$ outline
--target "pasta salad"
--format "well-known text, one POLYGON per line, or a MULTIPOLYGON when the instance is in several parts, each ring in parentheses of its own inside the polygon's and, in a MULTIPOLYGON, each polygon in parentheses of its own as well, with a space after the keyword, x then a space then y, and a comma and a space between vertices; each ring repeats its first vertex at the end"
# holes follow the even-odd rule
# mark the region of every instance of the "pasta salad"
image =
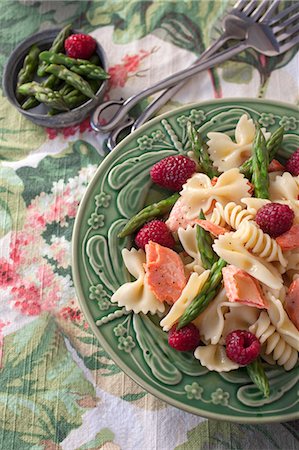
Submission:
POLYGON ((269 385, 262 363, 276 364, 289 371, 297 364, 299 345, 299 148, 283 166, 275 157, 283 142, 283 128, 278 129, 272 135, 245 114, 238 121, 235 131, 235 139, 221 132, 209 132, 206 143, 191 123, 186 124, 190 147, 188 155, 169 156, 154 165, 150 173, 153 182, 174 193, 169 197, 142 210, 125 225, 119 236, 134 234, 135 247, 122 250, 124 264, 134 280, 124 284, 113 294, 111 301, 135 313, 159 314, 161 328, 168 333, 168 344, 178 351, 192 351, 201 364, 212 371, 226 372, 245 366, 249 375, 265 396, 269 396, 269 385))

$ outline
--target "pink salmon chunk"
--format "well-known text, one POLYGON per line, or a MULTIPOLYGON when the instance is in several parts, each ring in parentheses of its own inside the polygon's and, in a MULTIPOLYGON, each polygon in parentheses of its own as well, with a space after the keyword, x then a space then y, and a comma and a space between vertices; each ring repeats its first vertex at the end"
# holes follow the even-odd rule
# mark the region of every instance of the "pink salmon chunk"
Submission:
POLYGON ((205 230, 211 233, 216 236, 222 235, 228 232, 228 231, 226 228, 216 225, 209 221, 208 220, 196 219, 195 222, 205 230))
POLYGON ((145 246, 146 256, 146 265, 145 263, 146 280, 150 288, 160 302, 166 301, 167 303, 172 304, 180 297, 182 291, 186 284, 186 279, 184 271, 184 267, 181 259, 177 253, 170 249, 169 249, 151 241, 145 246))
POLYGON ((224 285, 229 302, 235 302, 242 303, 246 305, 256 307, 261 309, 268 308, 268 305, 264 297, 260 286, 258 281, 244 271, 240 269, 233 265, 229 265, 222 269, 224 285))
POLYGON ((294 249, 299 248, 299 224, 294 224, 287 232, 276 238, 276 241, 279 245, 283 251, 293 250, 294 249))

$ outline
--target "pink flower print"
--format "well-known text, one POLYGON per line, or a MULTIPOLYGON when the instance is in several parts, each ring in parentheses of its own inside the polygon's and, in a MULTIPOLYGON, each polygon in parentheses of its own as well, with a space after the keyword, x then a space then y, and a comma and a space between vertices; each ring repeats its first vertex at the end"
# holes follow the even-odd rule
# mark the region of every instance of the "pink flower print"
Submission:
POLYGON ((69 127, 65 127, 62 132, 63 133, 63 137, 65 138, 75 135, 78 130, 78 127, 76 126, 71 126, 69 127))
POLYGON ((65 319, 65 320, 69 320, 75 322, 80 322, 82 318, 82 314, 80 310, 69 306, 62 308, 62 310, 60 312, 61 317, 65 319))
POLYGON ((15 308, 19 310, 23 314, 32 316, 39 315, 41 311, 41 308, 39 300, 40 298, 40 294, 39 290, 36 285, 32 283, 27 283, 25 282, 18 287, 14 287, 10 290, 13 296, 13 304, 15 308))
POLYGON ((48 136, 49 139, 52 140, 56 138, 58 133, 56 129, 48 128, 46 128, 46 132, 48 136))
POLYGON ((92 128, 90 124, 90 119, 89 117, 85 119, 80 123, 79 127, 80 133, 82 133, 86 131, 92 131, 92 128))
MULTIPOLYGON (((17 276, 17 275, 12 264, 9 263, 6 259, 2 258, 0 258, 0 287, 3 286, 7 286, 12 284, 15 280, 17 276)), ((1 320, 0 322, 0 332, 1 330, 1 320)))
POLYGON ((140 67, 142 61, 151 54, 159 50, 155 47, 150 51, 142 50, 138 53, 134 55, 130 55, 126 54, 122 59, 122 63, 113 66, 109 68, 108 72, 110 76, 109 81, 109 90, 118 87, 124 87, 129 77, 136 75, 138 76, 138 72, 137 72, 140 67))
POLYGON ((115 88, 119 86, 123 88, 128 78, 128 73, 127 68, 120 64, 118 64, 114 66, 110 68, 109 68, 108 72, 110 76, 108 83, 109 89, 109 90, 115 88))

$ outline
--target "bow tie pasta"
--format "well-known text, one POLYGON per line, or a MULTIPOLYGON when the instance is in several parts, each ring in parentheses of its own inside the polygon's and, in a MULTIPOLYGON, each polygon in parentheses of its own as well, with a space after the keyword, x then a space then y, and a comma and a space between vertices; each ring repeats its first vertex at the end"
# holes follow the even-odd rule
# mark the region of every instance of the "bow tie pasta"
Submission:
POLYGON ((213 200, 219 201, 223 206, 232 201, 236 203, 240 204, 242 198, 251 196, 250 192, 251 188, 246 178, 241 174, 237 168, 229 170, 218 177, 217 182, 213 185, 210 179, 206 174, 198 173, 192 176, 182 188, 181 195, 185 203, 190 207, 185 216, 189 219, 198 218, 201 208, 205 214, 211 207, 213 200))
POLYGON ((111 297, 111 302, 116 303, 121 307, 125 307, 127 311, 131 310, 135 313, 143 312, 145 315, 149 312, 153 314, 157 312, 164 312, 165 309, 165 305, 157 299, 150 289, 145 280, 145 274, 144 265, 146 261, 145 252, 141 249, 137 251, 133 247, 130 251, 125 248, 122 252, 123 260, 126 267, 130 273, 137 280, 123 284, 111 297))
MULTIPOLYGON (((239 120, 235 130, 235 142, 226 134, 219 132, 211 132, 207 134, 208 140, 207 142, 209 155, 215 166, 222 172, 223 172, 232 168, 238 167, 251 156, 251 151, 255 133, 255 126, 252 119, 248 118, 247 114, 243 114, 239 120)), ((266 139, 269 137, 270 133, 264 133, 266 139)))

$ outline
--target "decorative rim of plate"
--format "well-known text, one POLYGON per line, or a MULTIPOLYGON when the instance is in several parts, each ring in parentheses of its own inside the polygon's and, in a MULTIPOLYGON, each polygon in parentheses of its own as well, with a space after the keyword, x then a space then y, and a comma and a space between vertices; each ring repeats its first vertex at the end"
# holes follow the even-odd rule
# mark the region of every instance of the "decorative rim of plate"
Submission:
POLYGON ((78 239, 75 238, 79 233, 82 217, 89 199, 89 195, 98 181, 99 172, 105 170, 109 167, 110 161, 114 156, 116 152, 118 152, 129 143, 131 139, 145 132, 147 128, 160 122, 171 115, 183 112, 192 108, 199 108, 204 106, 222 104, 236 102, 267 104, 284 108, 294 111, 295 115, 298 115, 298 108, 294 105, 284 102, 274 100, 262 99, 257 99, 246 97, 235 97, 230 98, 209 100, 202 102, 194 102, 166 112, 150 120, 125 138, 106 156, 97 169, 82 198, 76 216, 72 236, 72 272, 75 289, 80 307, 88 323, 98 340, 100 344, 113 360, 117 366, 143 389, 168 404, 186 412, 210 419, 223 420, 231 422, 249 424, 283 422, 299 419, 299 413, 289 413, 285 415, 281 414, 269 417, 249 417, 225 416, 215 412, 211 412, 186 404, 182 405, 182 403, 162 393, 156 388, 149 385, 148 382, 138 375, 122 361, 121 357, 112 349, 110 345, 102 335, 94 320, 89 308, 82 288, 77 258, 78 250, 78 239))

